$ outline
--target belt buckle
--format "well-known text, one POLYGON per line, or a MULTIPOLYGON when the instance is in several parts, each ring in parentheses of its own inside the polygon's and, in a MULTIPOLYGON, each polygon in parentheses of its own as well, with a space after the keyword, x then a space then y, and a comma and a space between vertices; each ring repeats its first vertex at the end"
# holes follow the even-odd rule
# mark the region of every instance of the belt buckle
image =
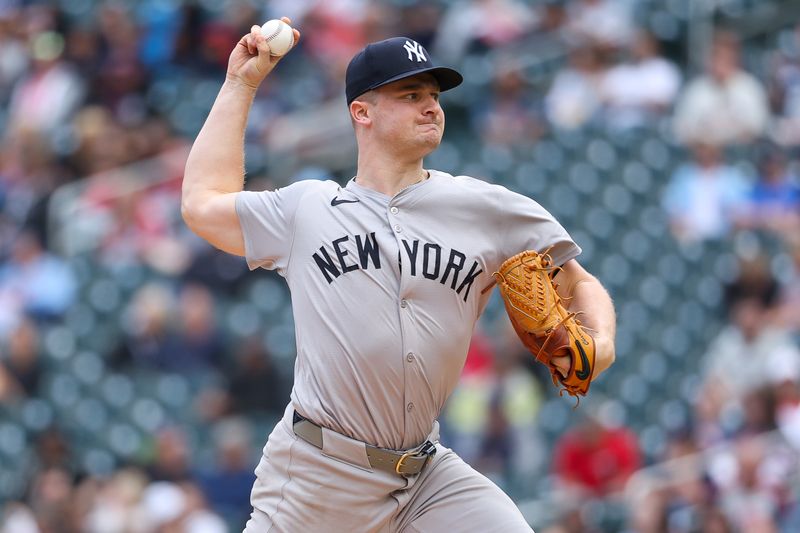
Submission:
POLYGON ((409 457, 426 456, 425 464, 420 469, 420 471, 428 464, 436 452, 435 444, 427 440, 417 452, 407 452, 402 455, 395 466, 395 471, 398 475, 405 476, 400 470, 404 461, 409 457))
POLYGON ((405 459, 409 457, 413 456, 416 454, 409 452, 407 452, 402 455, 398 461, 395 466, 395 470, 398 475, 404 476, 404 475, 400 470, 405 459))

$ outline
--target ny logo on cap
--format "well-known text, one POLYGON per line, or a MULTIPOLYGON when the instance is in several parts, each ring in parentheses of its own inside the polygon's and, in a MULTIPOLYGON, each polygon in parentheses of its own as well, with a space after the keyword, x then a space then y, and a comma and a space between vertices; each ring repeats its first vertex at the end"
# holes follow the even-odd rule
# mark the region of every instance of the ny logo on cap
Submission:
POLYGON ((412 54, 415 54, 417 62, 422 62, 426 61, 423 47, 419 43, 410 40, 406 40, 404 44, 404 48, 408 54, 408 60, 413 62, 412 54))

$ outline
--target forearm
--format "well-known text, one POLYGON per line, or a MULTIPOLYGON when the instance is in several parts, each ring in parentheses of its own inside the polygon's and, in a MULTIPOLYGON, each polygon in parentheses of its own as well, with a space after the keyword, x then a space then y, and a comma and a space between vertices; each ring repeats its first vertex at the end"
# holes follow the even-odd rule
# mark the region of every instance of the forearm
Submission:
POLYGON ((577 319, 585 326, 595 339, 596 347, 595 369, 593 375, 593 380, 614 363, 615 353, 616 316, 610 295, 595 277, 586 273, 575 280, 570 280, 570 286, 566 287, 566 293, 571 297, 567 301, 569 311, 579 313, 577 319))
POLYGON ((184 209, 191 208, 193 203, 199 203, 211 194, 240 192, 243 188, 244 180, 244 139, 248 116, 256 89, 229 78, 223 84, 203 127, 195 140, 187 160, 182 191, 184 209))

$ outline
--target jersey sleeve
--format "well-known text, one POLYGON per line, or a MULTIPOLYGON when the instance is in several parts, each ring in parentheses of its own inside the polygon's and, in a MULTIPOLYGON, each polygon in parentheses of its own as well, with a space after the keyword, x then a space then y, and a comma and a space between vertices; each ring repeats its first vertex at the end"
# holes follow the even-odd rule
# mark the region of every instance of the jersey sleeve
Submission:
POLYGON ((498 187, 502 209, 504 213, 503 228, 503 253, 506 258, 525 250, 534 250, 538 252, 543 252, 548 249, 551 257, 556 265, 562 265, 566 262, 578 256, 581 252, 581 248, 575 243, 566 230, 555 218, 552 214, 535 201, 525 196, 509 190, 504 187, 498 187))
POLYGON ((321 183, 314 180, 295 182, 286 187, 270 191, 243 191, 236 196, 236 209, 245 243, 245 257, 251 270, 261 267, 272 270, 284 271, 288 265, 294 238, 295 216, 302 198, 307 191, 316 184, 321 183))

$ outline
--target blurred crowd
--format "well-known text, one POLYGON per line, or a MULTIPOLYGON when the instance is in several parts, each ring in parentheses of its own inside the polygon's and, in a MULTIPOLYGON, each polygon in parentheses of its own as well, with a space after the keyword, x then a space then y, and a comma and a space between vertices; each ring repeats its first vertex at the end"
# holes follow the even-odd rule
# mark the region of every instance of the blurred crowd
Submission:
POLYGON ((343 74, 350 57, 367 42, 401 33, 420 42, 440 61, 458 65, 467 78, 463 92, 444 102, 458 128, 447 133, 521 153, 556 131, 658 132, 685 160, 657 186, 673 238, 688 249, 709 242, 729 243, 736 261, 725 275, 723 327, 705 348, 687 422, 673 429, 655 458, 642 450, 636 428, 626 428, 614 396, 585 403, 551 446, 540 428, 551 387, 550 380, 523 350, 507 323, 485 324, 475 334, 462 381, 441 417, 444 442, 513 495, 558 495, 548 529, 551 533, 601 530, 574 501, 622 501, 631 475, 661 479, 641 495, 619 528, 637 532, 800 531, 800 312, 800 25, 785 25, 778 38, 749 42, 730 29, 714 31, 700 72, 690 68, 682 33, 668 24, 646 24, 650 7, 626 0, 475 0, 455 2, 336 0, 91 2, 0 0, 0 463, 0 469, 13 464, 2 456, 6 415, 46 394, 52 370, 48 333, 64 325, 77 328, 78 342, 96 341, 104 370, 128 375, 197 377, 205 385, 188 405, 191 417, 169 416, 128 457, 116 457, 110 468, 80 459, 80 437, 56 421, 33 435, 22 487, 0 486, 0 532, 214 532, 240 529, 249 512, 249 490, 267 426, 281 413, 291 387, 291 363, 284 339, 261 332, 262 317, 278 317, 288 295, 271 289, 259 292, 263 300, 247 307, 255 282, 274 282, 270 272, 246 273, 245 263, 209 248, 185 229, 179 217, 180 183, 186 152, 223 80, 230 47, 255 24, 287 14, 304 37, 257 94, 247 133, 248 188, 267 188, 287 182, 285 161, 303 161, 290 168, 293 178, 345 179, 350 168, 334 156, 348 153, 348 124, 343 97, 343 74), (647 465, 689 463, 685 477, 635 473, 647 465), (199 453, 195 428, 185 426, 186 418, 209 430, 208 453, 199 453), (107 343, 90 326, 103 322, 111 332, 107 343), (114 290, 91 278, 96 272, 116 282, 114 290), (85 323, 87 301, 97 318, 85 323), (488 73, 475 58, 488 58, 488 73))

